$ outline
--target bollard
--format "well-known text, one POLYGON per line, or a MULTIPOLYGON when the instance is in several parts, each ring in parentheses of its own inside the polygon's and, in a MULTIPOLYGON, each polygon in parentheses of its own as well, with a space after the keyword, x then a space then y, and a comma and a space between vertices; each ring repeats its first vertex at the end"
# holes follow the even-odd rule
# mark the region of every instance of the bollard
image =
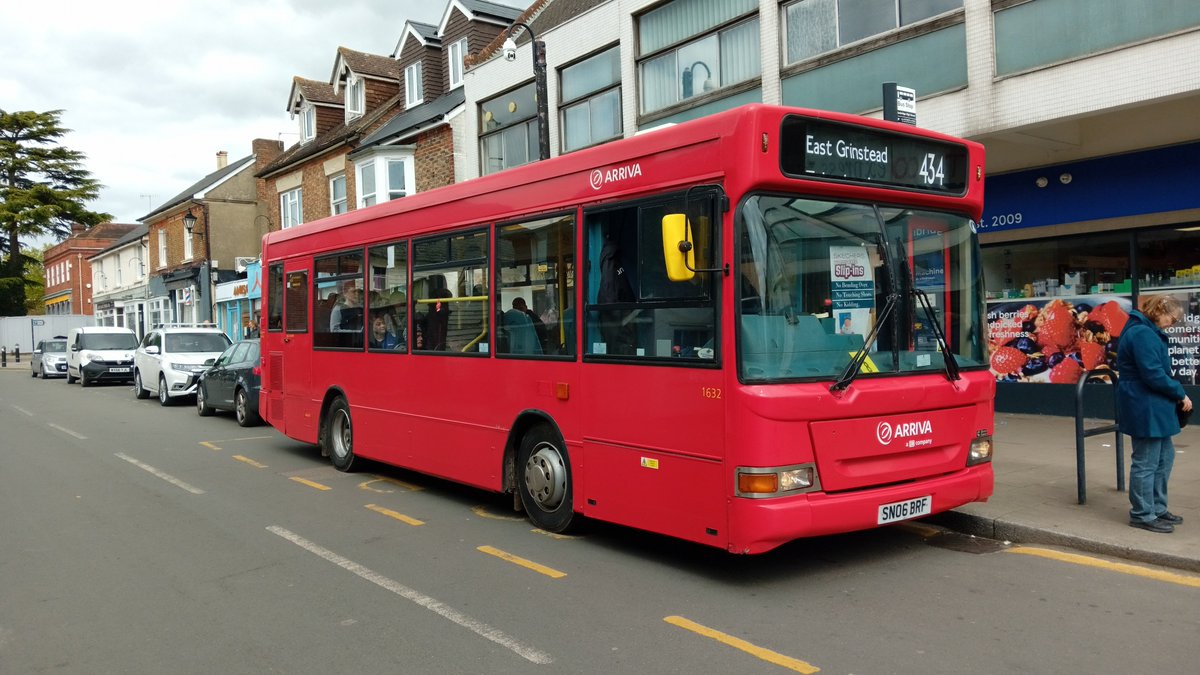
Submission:
POLYGON ((19 364, 21 359, 20 358, 21 354, 20 353, 20 348, 18 343, 15 347, 14 353, 15 357, 15 362, 19 364))
POLYGON ((7 347, 0 347, 0 367, 7 367, 7 347))

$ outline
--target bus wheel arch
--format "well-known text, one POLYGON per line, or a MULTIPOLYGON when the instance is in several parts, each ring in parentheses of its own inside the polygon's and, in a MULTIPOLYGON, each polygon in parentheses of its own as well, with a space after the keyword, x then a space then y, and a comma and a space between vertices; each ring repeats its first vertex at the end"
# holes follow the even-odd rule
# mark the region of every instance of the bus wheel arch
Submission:
POLYGON ((515 448, 512 462, 506 461, 506 476, 511 475, 514 489, 528 517, 538 527, 549 532, 566 532, 579 521, 574 509, 574 483, 567 446, 559 429, 548 416, 537 412, 528 412, 519 417, 511 432, 506 456, 515 448))

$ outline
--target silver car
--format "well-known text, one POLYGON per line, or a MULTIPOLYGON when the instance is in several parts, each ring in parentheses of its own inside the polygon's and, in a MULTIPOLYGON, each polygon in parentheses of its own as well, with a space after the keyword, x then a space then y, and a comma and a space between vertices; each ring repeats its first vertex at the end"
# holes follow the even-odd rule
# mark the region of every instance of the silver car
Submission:
POLYGON ((55 338, 42 340, 37 343, 30 360, 32 375, 36 379, 39 375, 44 378, 57 377, 67 377, 67 366, 66 347, 67 341, 65 336, 56 336, 55 338))

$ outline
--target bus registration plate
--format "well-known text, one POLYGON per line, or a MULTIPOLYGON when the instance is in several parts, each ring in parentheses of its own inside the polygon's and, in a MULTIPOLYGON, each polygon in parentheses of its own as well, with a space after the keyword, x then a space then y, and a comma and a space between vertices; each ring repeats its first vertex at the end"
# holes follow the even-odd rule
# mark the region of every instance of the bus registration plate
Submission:
POLYGON ((877 524, 885 524, 932 514, 932 499, 930 495, 879 506, 877 524))

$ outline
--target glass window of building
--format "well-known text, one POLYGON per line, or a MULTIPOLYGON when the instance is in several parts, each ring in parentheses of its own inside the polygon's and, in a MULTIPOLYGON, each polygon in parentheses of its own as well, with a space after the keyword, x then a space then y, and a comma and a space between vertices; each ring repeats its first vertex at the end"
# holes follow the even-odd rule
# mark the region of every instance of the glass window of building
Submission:
POLYGON ((405 70, 406 107, 410 108, 423 102, 422 62, 418 61, 409 66, 405 70))
POLYGON ((535 84, 531 83, 480 103, 480 136, 481 170, 483 174, 489 174, 508 168, 525 164, 538 157, 538 123, 536 105, 535 84))
POLYGON ((303 223, 302 198, 302 188, 297 188, 280 194, 280 208, 282 229, 287 229, 303 223))
POLYGON ((867 0, 799 0, 784 6, 787 64, 795 63, 945 13, 962 8, 963 0, 897 0, 893 1, 867 0))
POLYGON ((329 182, 330 204, 330 212, 334 215, 346 213, 348 209, 348 205, 346 187, 346 178, 343 172, 332 177, 329 182))
POLYGON ((562 69, 560 76, 560 108, 563 152, 568 152, 618 138, 622 135, 620 71, 619 48, 613 47, 562 69))
POLYGON ((759 40, 758 3, 751 0, 676 0, 637 17, 639 53, 640 112, 644 114, 667 108, 697 96, 759 77, 761 70, 759 40))

